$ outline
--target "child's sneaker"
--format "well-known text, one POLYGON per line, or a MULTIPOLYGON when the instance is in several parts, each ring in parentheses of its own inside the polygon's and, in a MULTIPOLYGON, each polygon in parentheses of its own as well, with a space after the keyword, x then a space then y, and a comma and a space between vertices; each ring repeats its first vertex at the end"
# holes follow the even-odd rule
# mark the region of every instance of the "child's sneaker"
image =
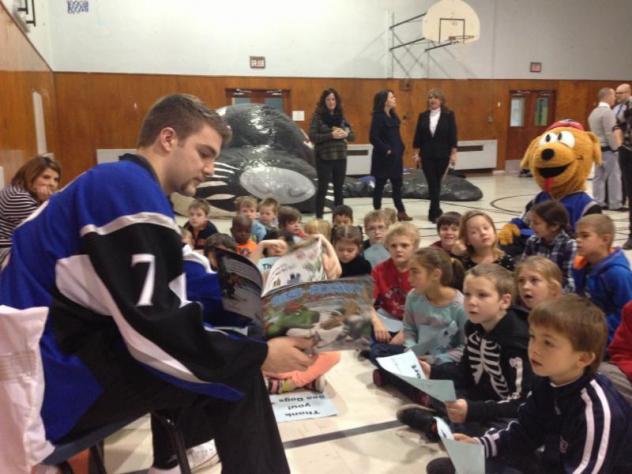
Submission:
POLYGON ((215 446, 214 439, 191 448, 187 450, 187 458, 191 471, 193 472, 204 467, 208 467, 219 462, 219 457, 215 446))
POLYGON ((414 429, 423 433, 430 442, 439 442, 439 436, 437 432, 436 421, 433 417, 437 414, 433 409, 418 405, 411 404, 402 406, 398 409, 396 414, 398 421, 414 429))

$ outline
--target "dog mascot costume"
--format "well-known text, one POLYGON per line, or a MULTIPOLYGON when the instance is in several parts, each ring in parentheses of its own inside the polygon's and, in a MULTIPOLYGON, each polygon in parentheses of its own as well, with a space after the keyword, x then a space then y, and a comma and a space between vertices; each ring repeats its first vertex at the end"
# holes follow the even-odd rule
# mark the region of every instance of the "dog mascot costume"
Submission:
POLYGON ((528 203, 522 217, 513 219, 498 232, 499 242, 508 253, 515 254, 521 253, 527 238, 533 234, 529 226, 528 212, 534 205, 554 198, 562 203, 568 212, 570 226, 574 229, 577 221, 585 215, 601 212, 601 208, 592 197, 585 192, 586 182, 593 164, 601 165, 601 152, 599 139, 594 133, 585 131, 580 123, 570 120, 563 120, 553 124, 540 136, 534 139, 528 147, 521 163, 521 168, 529 168, 542 191, 528 203))

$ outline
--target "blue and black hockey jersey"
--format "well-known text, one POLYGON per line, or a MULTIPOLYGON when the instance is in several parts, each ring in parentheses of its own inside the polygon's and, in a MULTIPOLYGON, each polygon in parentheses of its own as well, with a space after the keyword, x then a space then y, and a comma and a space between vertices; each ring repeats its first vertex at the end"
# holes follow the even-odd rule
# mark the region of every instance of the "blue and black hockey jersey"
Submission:
POLYGON ((170 206, 150 165, 141 157, 127 154, 120 162, 100 165, 83 174, 54 196, 15 231, 9 264, 0 275, 0 303, 21 309, 37 306, 49 306, 49 316, 40 345, 46 386, 42 414, 48 440, 55 442, 66 434, 112 382, 109 354, 126 351, 151 373, 183 388, 231 401, 241 398, 240 382, 256 376, 267 353, 266 344, 250 339, 233 337, 204 324, 200 304, 187 302, 180 234, 170 206))

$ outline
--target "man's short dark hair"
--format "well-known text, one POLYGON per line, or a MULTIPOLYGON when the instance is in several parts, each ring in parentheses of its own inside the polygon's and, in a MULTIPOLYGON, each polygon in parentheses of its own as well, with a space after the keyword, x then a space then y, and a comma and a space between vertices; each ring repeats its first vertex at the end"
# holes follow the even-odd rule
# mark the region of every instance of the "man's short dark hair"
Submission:
POLYGON ((174 94, 160 99, 154 103, 143 120, 138 138, 137 147, 142 148, 150 146, 157 138, 162 130, 168 126, 174 129, 178 139, 185 140, 191 135, 201 130, 204 125, 210 126, 221 136, 223 145, 227 144, 233 135, 230 128, 219 114, 205 105, 199 98, 188 94, 174 94))

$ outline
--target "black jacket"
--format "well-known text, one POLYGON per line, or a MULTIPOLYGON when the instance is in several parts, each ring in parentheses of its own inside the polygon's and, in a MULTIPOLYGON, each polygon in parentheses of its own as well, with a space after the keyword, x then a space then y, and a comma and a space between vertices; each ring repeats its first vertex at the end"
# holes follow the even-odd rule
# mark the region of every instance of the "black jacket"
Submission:
POLYGON ((371 166, 371 175, 375 177, 384 178, 401 178, 403 171, 403 161, 404 145, 400 133, 400 122, 399 118, 392 116, 388 116, 383 112, 373 114, 370 131, 370 142, 373 146, 371 166))
POLYGON ((523 403, 531 388, 533 376, 527 353, 529 334, 522 308, 512 307, 491 332, 486 333, 482 326, 468 321, 465 326, 466 345, 460 362, 432 366, 431 379, 452 379, 458 392, 464 392, 468 404, 467 421, 483 422, 500 418, 516 418, 519 405, 523 403))
POLYGON ((428 110, 419 114, 413 142, 413 148, 419 148, 423 160, 428 158, 432 159, 449 158, 452 148, 457 148, 457 129, 454 112, 450 110, 442 108, 435 132, 434 137, 430 131, 430 111, 428 110))

